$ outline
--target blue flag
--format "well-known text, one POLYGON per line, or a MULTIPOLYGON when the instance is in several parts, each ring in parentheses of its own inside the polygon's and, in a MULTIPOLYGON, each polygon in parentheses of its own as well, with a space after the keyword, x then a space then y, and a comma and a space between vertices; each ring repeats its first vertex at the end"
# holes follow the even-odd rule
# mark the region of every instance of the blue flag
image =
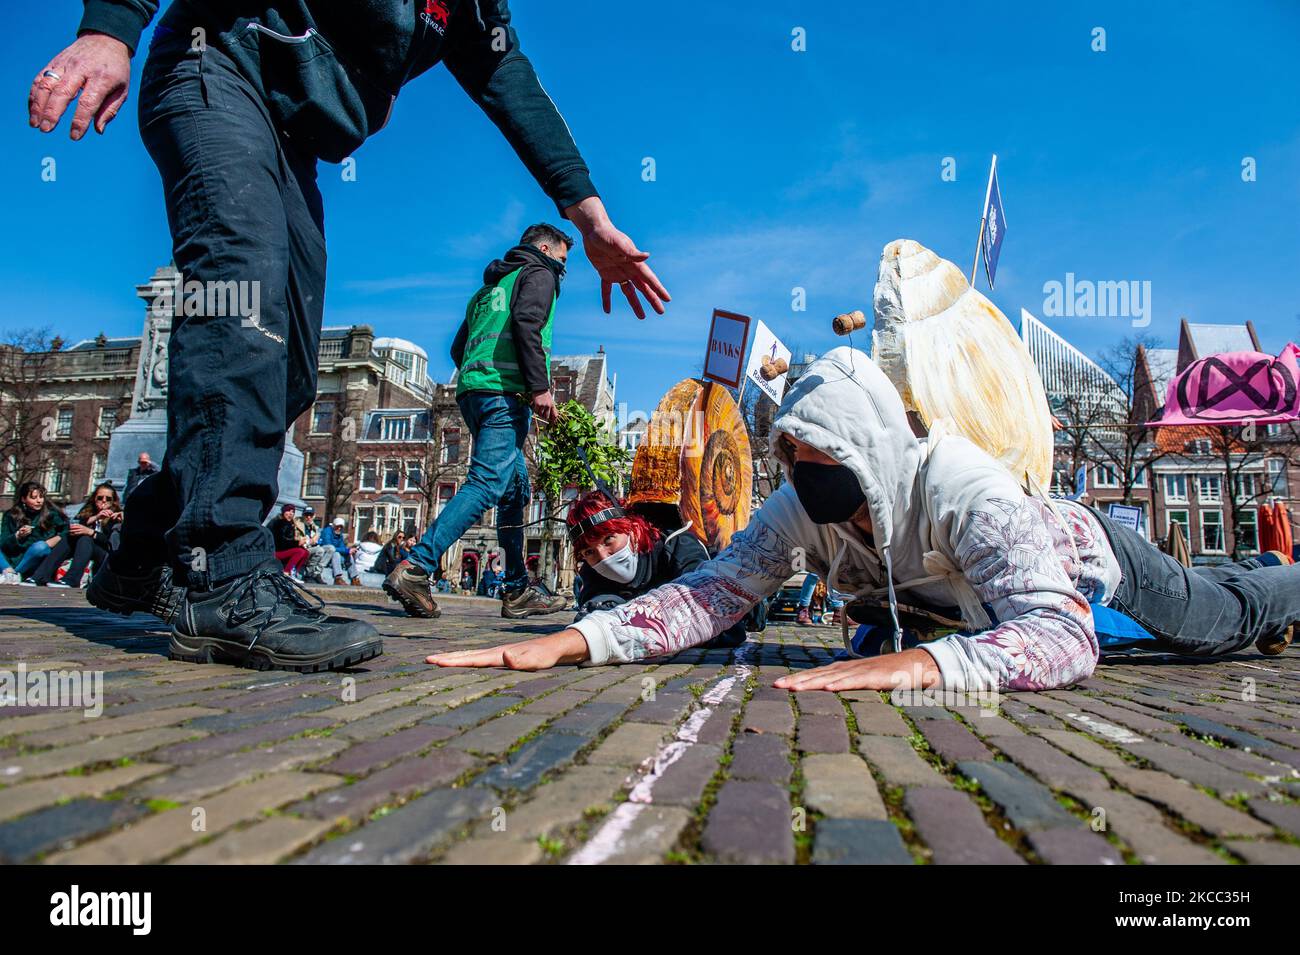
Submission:
POLYGON ((996 164, 991 173, 984 227, 983 242, 984 260, 990 289, 994 288, 994 280, 1001 247, 1006 231, 1006 223, 996 173, 996 164))

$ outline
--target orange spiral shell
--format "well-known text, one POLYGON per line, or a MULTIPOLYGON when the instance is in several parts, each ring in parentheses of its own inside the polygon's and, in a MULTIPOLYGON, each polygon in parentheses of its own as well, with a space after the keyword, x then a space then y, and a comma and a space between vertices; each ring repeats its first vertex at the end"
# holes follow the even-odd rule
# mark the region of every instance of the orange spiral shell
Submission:
POLYGON ((752 461, 747 428, 729 391, 716 383, 687 379, 672 387, 658 405, 634 460, 628 503, 676 503, 683 521, 691 521, 691 530, 712 552, 726 547, 734 533, 749 524, 752 495, 752 461))

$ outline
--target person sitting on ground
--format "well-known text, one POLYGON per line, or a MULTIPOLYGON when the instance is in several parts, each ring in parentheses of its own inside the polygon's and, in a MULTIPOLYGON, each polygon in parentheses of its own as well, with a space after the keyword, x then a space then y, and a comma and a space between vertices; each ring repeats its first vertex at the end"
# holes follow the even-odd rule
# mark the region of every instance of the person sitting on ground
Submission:
POLYGON ((281 562, 285 574, 298 578, 300 570, 311 556, 304 544, 304 539, 295 521, 296 506, 288 502, 282 506, 280 516, 271 521, 269 528, 274 542, 276 560, 281 562))
POLYGON ((68 529, 68 521, 63 512, 49 502, 44 486, 35 481, 26 481, 19 485, 13 504, 0 521, 0 551, 18 578, 25 583, 32 583, 29 579, 42 562, 63 539, 68 529))
POLYGON ((718 557, 683 577, 611 609, 595 612, 556 634, 515 644, 430 656, 427 661, 442 666, 504 666, 531 671, 563 663, 620 663, 674 652, 710 640, 789 579, 795 554, 866 611, 883 601, 886 619, 892 619, 896 652, 841 661, 783 676, 774 686, 795 690, 904 690, 930 688, 956 693, 1050 690, 1070 686, 1091 676, 1100 655, 1091 605, 1106 607, 1142 624, 1159 649, 1196 657, 1234 653, 1254 643, 1263 653, 1280 653, 1288 646, 1300 612, 1300 567, 1275 554, 1223 568, 1187 569, 1142 537, 1085 505, 1026 492, 1005 467, 937 421, 926 439, 914 438, 897 390, 863 352, 841 346, 811 364, 787 394, 771 427, 771 447, 790 479, 766 500, 752 521, 718 557), (899 590, 921 611, 950 615, 960 623, 959 631, 901 650, 899 590))
POLYGON ((338 583, 345 584, 350 580, 353 586, 360 585, 359 572, 354 566, 352 553, 346 541, 345 529, 345 519, 341 516, 336 516, 333 522, 321 531, 319 540, 322 546, 328 546, 333 548, 337 557, 336 573, 338 583))
POLYGON ((347 584, 347 576, 344 571, 342 559, 334 546, 324 539, 326 530, 316 523, 314 507, 308 505, 303 510, 303 516, 297 523, 304 545, 309 550, 309 559, 303 574, 305 579, 314 579, 325 585, 347 584))
MULTIPOLYGON (((706 547, 684 527, 671 530, 657 526, 646 515, 624 507, 600 491, 591 491, 576 500, 565 518, 576 564, 575 596, 578 606, 575 622, 593 612, 612 608, 693 571, 709 559, 706 547)), ((709 646, 736 646, 745 641, 745 623, 741 621, 710 642, 709 646)))
POLYGON ((384 545, 372 568, 373 572, 388 576, 397 568, 404 558, 406 537, 403 531, 397 530, 384 545))
POLYGON ((376 588, 381 587, 385 575, 377 573, 374 569, 376 563, 383 551, 383 545, 380 543, 378 533, 372 530, 367 532, 356 546, 355 550, 354 569, 359 577, 361 585, 376 588))
POLYGON ((102 566, 113 546, 113 536, 120 526, 122 519, 121 503, 112 484, 105 482, 96 487, 71 522, 67 533, 43 560, 33 575, 34 582, 39 586, 80 588, 83 575, 91 564, 96 569, 102 566), (71 562, 61 583, 54 580, 59 565, 70 558, 71 562))

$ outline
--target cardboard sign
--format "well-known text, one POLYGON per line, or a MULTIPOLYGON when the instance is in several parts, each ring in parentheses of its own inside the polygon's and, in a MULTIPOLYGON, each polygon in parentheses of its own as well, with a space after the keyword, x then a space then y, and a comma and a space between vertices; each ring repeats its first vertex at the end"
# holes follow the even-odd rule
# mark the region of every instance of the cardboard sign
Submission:
POLYGON ((746 377, 757 386, 774 402, 779 405, 783 397, 787 381, 788 372, 781 374, 769 381, 764 379, 760 373, 760 369, 765 361, 784 360, 787 370, 791 362, 791 351, 785 347, 765 323, 759 320, 754 334, 753 343, 746 369, 746 377))
POLYGON ((1108 517, 1117 524, 1127 527, 1135 532, 1141 532, 1141 526, 1143 511, 1142 507, 1113 503, 1109 503, 1108 508, 1108 517))
POLYGON ((704 378, 735 388, 739 388, 748 340, 750 317, 715 309, 713 313, 703 374, 704 378))

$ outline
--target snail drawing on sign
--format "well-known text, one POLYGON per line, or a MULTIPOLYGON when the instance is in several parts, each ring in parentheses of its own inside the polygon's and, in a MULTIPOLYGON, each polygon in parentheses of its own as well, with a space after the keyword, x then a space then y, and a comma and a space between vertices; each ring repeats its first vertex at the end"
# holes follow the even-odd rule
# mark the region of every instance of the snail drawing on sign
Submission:
POLYGON ((734 533, 749 523, 752 493, 752 464, 749 437, 739 410, 727 389, 715 383, 689 379, 676 383, 658 404, 634 459, 627 505, 675 505, 682 522, 713 554, 726 547, 734 533))

